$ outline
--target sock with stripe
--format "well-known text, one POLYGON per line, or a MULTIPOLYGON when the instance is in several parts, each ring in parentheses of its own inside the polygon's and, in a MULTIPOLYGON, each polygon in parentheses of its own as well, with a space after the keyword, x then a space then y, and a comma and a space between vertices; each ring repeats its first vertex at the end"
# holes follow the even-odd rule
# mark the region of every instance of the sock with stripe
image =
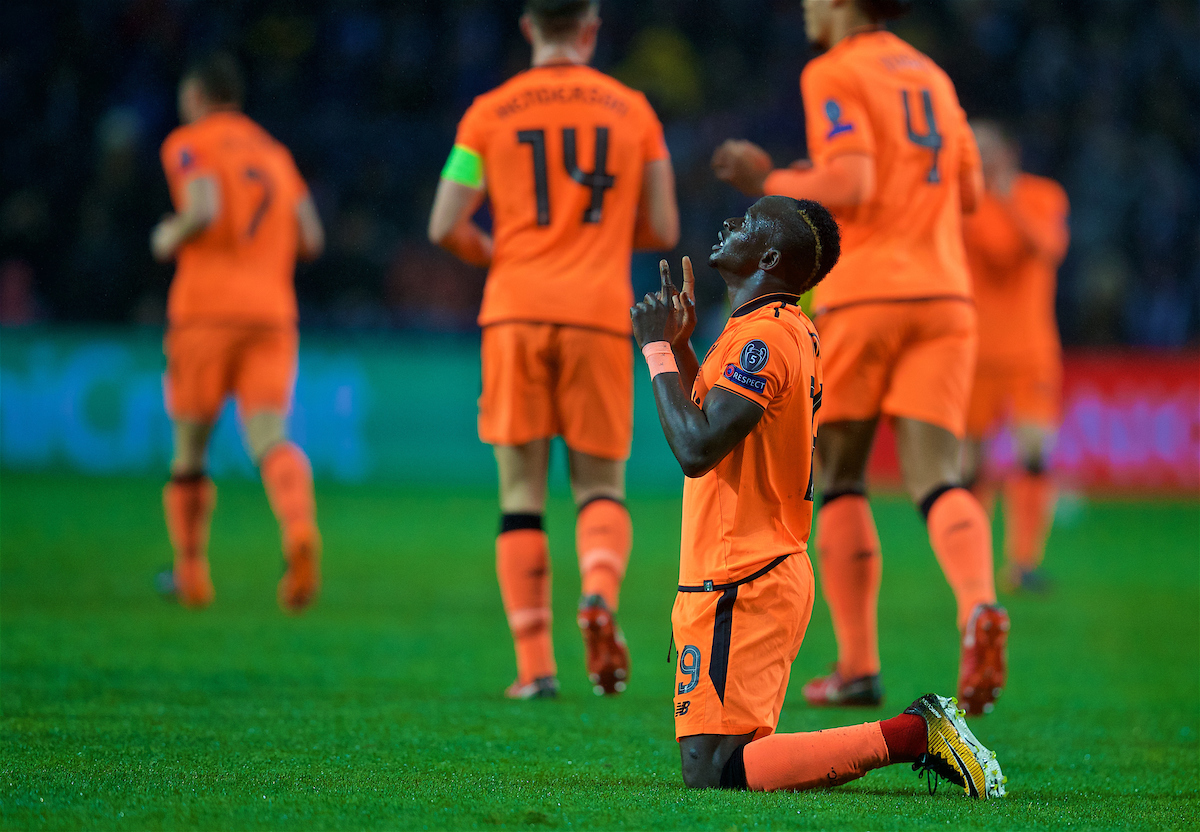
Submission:
POLYGON ((934 489, 921 503, 920 510, 925 517, 931 546, 956 599, 958 624, 960 631, 964 628, 974 607, 979 604, 994 604, 996 600, 991 529, 986 513, 972 493, 959 486, 944 485, 934 489))
POLYGON ((877 608, 881 577, 881 551, 878 535, 867 497, 860 492, 826 495, 818 514, 817 549, 822 593, 829 607, 838 646, 838 673, 846 680, 879 673, 880 665, 878 646, 877 608))
POLYGON ((1008 480, 1005 486, 1005 551, 1007 560, 1026 572, 1036 569, 1042 562, 1046 543, 1052 523, 1055 498, 1055 490, 1049 476, 1044 473, 1034 473, 1023 471, 1008 480))
POLYGON ((538 678, 557 675, 550 628, 551 620, 551 573, 547 537, 542 527, 542 516, 538 514, 506 514, 502 516, 501 531, 496 540, 496 567, 503 603, 514 642, 517 664, 518 684, 525 685, 538 678))
POLYGON ((622 502, 609 498, 597 498, 586 503, 579 511, 576 523, 576 545, 582 584, 581 596, 601 595, 610 611, 615 612, 618 606, 620 589, 628 563, 632 542, 632 528, 629 513, 622 502))
POLYGON ((213 510, 215 506, 216 490, 211 480, 202 473, 174 476, 163 489, 163 504, 166 523, 174 552, 174 565, 175 589, 180 601, 188 606, 203 606, 212 601, 213 593, 207 557, 207 548, 213 510))
POLYGON ((260 473, 271 507, 281 527, 285 548, 289 550, 297 544, 310 542, 317 536, 315 498, 311 465, 304 451, 293 443, 286 440, 274 446, 265 454, 260 462, 260 473))

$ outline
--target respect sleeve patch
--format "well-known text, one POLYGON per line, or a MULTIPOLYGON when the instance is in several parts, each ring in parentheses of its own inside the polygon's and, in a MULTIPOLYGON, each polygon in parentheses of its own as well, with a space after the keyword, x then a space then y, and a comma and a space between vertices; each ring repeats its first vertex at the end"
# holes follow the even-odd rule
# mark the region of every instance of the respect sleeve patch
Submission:
POLYGON ((764 395, 766 384, 766 379, 762 377, 746 371, 736 364, 731 363, 726 366, 723 374, 726 379, 750 391, 760 395, 764 395))
POLYGON ((469 148, 455 143, 441 174, 442 178, 476 189, 481 188, 483 184, 483 167, 481 155, 469 148))

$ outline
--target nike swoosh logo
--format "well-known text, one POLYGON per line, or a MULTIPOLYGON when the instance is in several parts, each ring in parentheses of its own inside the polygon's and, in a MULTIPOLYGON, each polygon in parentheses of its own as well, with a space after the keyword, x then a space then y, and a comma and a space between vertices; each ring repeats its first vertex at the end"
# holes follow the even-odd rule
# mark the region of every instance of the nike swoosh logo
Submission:
POLYGON ((965 763, 948 741, 947 747, 957 762, 967 784, 972 797, 979 797, 979 792, 965 763))

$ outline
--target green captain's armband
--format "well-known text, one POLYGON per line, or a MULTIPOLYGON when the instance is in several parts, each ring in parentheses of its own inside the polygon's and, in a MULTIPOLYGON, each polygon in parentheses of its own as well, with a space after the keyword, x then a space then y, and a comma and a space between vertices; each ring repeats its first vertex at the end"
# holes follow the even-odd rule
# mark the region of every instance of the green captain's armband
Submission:
POLYGON ((454 144, 440 177, 478 190, 483 184, 483 168, 481 156, 476 152, 460 144, 454 144))

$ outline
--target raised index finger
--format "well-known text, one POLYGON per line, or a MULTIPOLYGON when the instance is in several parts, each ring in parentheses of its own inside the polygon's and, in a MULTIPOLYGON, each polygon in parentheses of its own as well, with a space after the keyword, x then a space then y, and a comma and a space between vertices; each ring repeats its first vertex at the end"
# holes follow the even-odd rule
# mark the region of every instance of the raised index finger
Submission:
POLYGON ((685 255, 682 260, 683 276, 684 274, 682 293, 690 299, 694 300, 695 278, 692 263, 689 256, 685 255))

